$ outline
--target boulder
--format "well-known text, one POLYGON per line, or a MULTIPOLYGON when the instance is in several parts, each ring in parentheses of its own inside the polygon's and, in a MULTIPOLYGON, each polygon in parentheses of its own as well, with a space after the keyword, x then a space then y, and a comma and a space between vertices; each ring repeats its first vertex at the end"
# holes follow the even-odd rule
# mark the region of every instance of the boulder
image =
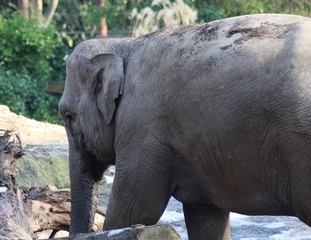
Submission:
POLYGON ((53 230, 51 229, 47 229, 49 230, 44 230, 36 233, 34 238, 37 239, 46 239, 50 238, 51 234, 52 236, 53 230))
POLYGON ((70 183, 69 177, 68 146, 63 144, 56 144, 43 145, 26 145, 25 150, 25 155, 15 164, 19 172, 16 179, 18 188, 27 189, 31 187, 44 187, 48 185, 48 184, 53 185, 59 188, 65 188, 69 187, 70 183))
POLYGON ((56 233, 54 236, 54 238, 58 238, 67 237, 69 236, 69 232, 67 231, 61 230, 57 232, 56 233))

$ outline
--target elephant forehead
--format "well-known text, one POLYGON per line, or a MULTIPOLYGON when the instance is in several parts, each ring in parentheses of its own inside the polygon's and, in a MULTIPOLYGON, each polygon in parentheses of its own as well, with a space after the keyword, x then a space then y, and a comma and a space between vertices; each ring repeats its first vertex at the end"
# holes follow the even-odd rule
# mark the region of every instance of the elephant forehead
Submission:
POLYGON ((66 63, 67 75, 67 81, 79 81, 86 82, 88 78, 92 77, 94 72, 96 71, 95 66, 90 63, 90 60, 78 53, 72 53, 68 59, 66 63))
POLYGON ((71 70, 78 67, 84 67, 82 66, 86 63, 88 59, 84 56, 83 55, 79 49, 75 49, 71 55, 69 57, 66 63, 67 69, 70 70, 71 70))
MULTIPOLYGON (((104 39, 93 39, 87 40, 79 44, 75 49, 73 53, 77 55, 81 58, 82 57, 83 58, 90 59, 100 54, 107 53, 113 53, 117 52, 117 48, 119 47, 121 42, 123 41, 122 39, 114 38, 106 38, 104 39)), ((130 39, 127 40, 130 41, 130 39)))

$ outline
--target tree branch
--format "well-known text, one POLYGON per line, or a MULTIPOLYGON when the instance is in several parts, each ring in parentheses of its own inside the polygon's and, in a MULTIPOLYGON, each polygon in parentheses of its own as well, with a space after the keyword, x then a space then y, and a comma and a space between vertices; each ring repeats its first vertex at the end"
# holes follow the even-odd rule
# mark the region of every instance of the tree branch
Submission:
POLYGON ((47 10, 44 15, 44 19, 43 23, 42 23, 44 27, 47 27, 53 17, 58 4, 59 0, 50 0, 47 10))
POLYGON ((42 16, 43 6, 42 0, 32 0, 31 3, 31 17, 36 18, 40 18, 40 20, 42 16))

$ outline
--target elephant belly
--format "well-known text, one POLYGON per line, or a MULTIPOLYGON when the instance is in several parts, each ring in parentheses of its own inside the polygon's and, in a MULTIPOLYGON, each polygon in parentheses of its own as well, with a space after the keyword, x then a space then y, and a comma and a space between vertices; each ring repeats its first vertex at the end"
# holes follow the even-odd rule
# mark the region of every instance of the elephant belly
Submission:
MULTIPOLYGON (((212 137, 206 138, 203 131, 192 138, 196 140, 186 148, 184 155, 185 166, 181 171, 181 176, 174 195, 176 199, 184 203, 190 202, 217 206, 223 209, 243 214, 254 215, 294 215, 288 200, 291 194, 289 173, 290 169, 285 165, 281 163, 288 160, 289 155, 282 155, 288 151, 287 144, 282 145, 278 139, 278 144, 271 139, 269 134, 263 135, 258 134, 254 135, 238 130, 237 132, 227 129, 230 134, 225 134, 219 135, 218 140, 212 141, 212 137), (231 134, 235 134, 236 138, 232 139, 231 134), (266 142, 262 141, 266 136, 266 142)), ((291 146, 297 145, 295 139, 291 146)))

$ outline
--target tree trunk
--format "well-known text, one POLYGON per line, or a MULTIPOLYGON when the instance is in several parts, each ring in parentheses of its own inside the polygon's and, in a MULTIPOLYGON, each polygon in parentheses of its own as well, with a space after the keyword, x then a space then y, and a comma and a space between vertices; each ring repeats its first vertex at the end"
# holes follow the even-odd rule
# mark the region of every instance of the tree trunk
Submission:
MULTIPOLYGON (((107 20, 103 17, 101 17, 100 24, 99 28, 98 29, 97 35, 100 36, 108 36, 108 27, 106 21, 107 20)), ((100 7, 104 7, 105 1, 106 0, 96 0, 96 5, 100 7)))
POLYGON ((22 11, 25 18, 28 18, 29 16, 29 0, 18 0, 18 8, 22 11))
POLYGON ((48 26, 50 22, 54 15, 56 9, 58 5, 59 0, 50 0, 49 4, 45 13, 44 16, 43 26, 46 27, 48 26))
POLYGON ((56 9, 58 5, 59 0, 50 0, 48 5, 47 9, 43 15, 43 1, 41 0, 32 0, 31 9, 31 16, 38 19, 41 23, 43 27, 47 27, 52 19, 54 15, 56 9))
POLYGON ((32 0, 31 5, 31 17, 40 19, 42 17, 43 5, 42 0, 32 0))

